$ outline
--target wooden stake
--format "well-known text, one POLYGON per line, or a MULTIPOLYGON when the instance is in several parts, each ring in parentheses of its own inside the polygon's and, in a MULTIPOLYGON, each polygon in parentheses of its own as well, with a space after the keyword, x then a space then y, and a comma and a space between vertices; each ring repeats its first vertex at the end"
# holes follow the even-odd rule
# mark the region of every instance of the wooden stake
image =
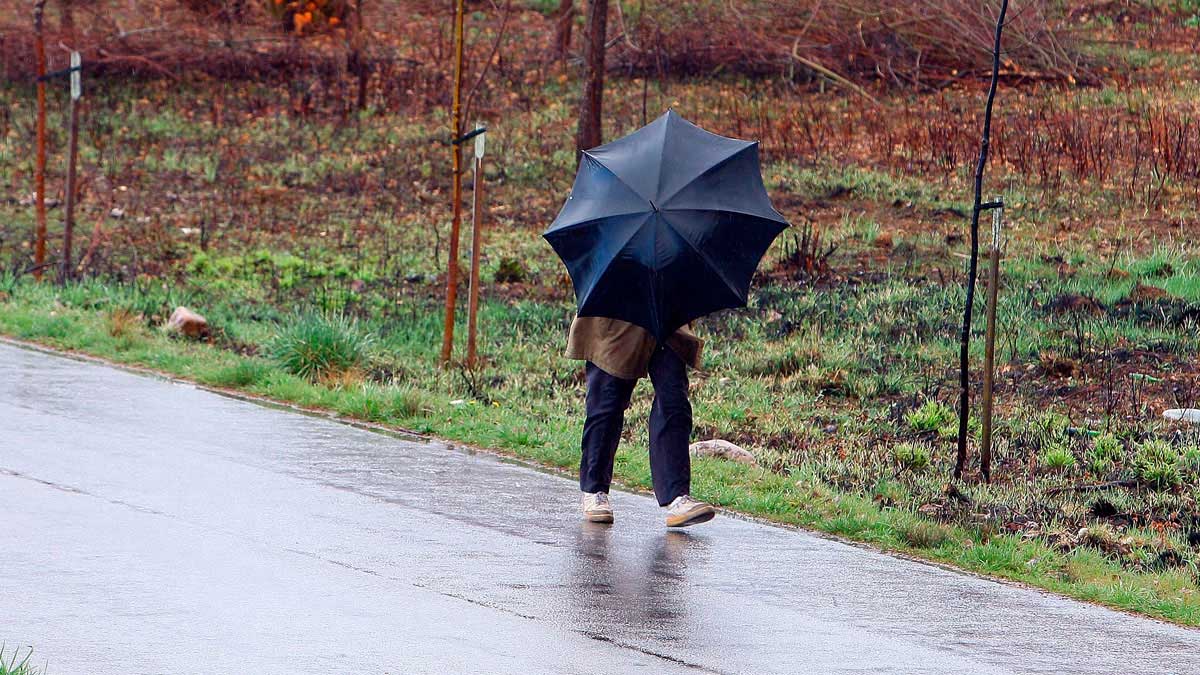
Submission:
MULTIPOLYGON (((486 134, 482 133, 476 136, 475 142, 472 220, 472 243, 469 291, 468 326, 468 349, 466 365, 473 370, 477 364, 477 319, 479 288, 479 271, 481 251, 482 229, 481 207, 482 203, 483 176, 482 167, 486 134)), ((476 129, 481 128, 477 122, 476 129)))
POLYGON ((992 449, 993 409, 994 367, 997 302, 1000 272, 999 264, 1001 245, 1001 232, 1003 216, 1003 202, 1000 197, 993 201, 999 205, 993 209, 992 240, 989 274, 988 297, 985 342, 985 361, 984 372, 982 436, 981 441, 981 469, 985 482, 990 482, 992 449))
POLYGON ((64 235, 62 259, 59 275, 59 283, 65 283, 74 275, 71 265, 74 222, 74 211, 76 200, 76 172, 78 148, 78 127, 79 101, 82 95, 81 80, 81 60, 79 52, 72 50, 70 60, 71 70, 70 79, 70 118, 68 168, 65 201, 64 235))
POLYGON ((36 280, 41 281, 45 258, 46 228, 45 187, 46 144, 46 83, 44 78, 47 69, 43 25, 45 0, 41 0, 34 5, 35 54, 37 71, 36 94, 37 105, 36 120, 35 179, 35 208, 36 218, 35 251, 33 274, 36 280))
POLYGON ((450 362, 452 355, 458 279, 458 263, 461 217, 461 194, 462 160, 461 145, 457 140, 461 134, 461 111, 464 41, 463 35, 464 15, 464 0, 456 0, 454 25, 455 57, 451 129, 453 159, 452 164, 452 190, 453 210, 449 249, 443 342, 440 357, 441 364, 445 365, 450 362))
POLYGON ((982 182, 990 144, 990 134, 993 105, 998 84, 1002 30, 1009 0, 1002 0, 996 26, 993 53, 993 65, 986 104, 980 151, 974 179, 974 200, 970 228, 971 249, 966 290, 966 298, 960 342, 960 374, 959 421, 956 463, 953 474, 954 478, 960 478, 966 461, 969 411, 969 347, 975 287, 978 271, 978 230, 982 201, 982 182))

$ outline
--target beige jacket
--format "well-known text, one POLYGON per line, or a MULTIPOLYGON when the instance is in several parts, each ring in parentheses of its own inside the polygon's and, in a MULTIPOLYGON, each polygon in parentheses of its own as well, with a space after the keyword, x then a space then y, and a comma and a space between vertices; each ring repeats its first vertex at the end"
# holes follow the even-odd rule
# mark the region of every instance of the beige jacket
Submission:
MULTIPOLYGON (((657 345, 656 339, 644 328, 631 323, 615 319, 599 317, 577 317, 571 324, 566 354, 568 358, 590 361, 609 374, 622 379, 637 379, 646 376, 649 362, 657 345)), ((676 331, 667 341, 667 345, 691 367, 699 368, 703 341, 693 334, 686 326, 676 331)))

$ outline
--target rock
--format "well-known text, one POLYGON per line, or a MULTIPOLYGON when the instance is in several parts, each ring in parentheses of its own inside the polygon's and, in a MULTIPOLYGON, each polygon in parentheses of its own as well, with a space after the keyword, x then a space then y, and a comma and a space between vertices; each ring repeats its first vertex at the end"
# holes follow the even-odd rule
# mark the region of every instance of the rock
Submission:
POLYGON ((751 452, 737 445, 721 439, 712 439, 695 443, 690 446, 690 453, 697 457, 716 457, 750 465, 756 465, 757 461, 751 452))
MULTIPOLYGON (((32 192, 19 198, 18 202, 20 206, 32 206, 36 204, 37 199, 36 192, 32 192)), ((62 202, 58 199, 47 195, 44 199, 45 208, 52 209, 58 207, 62 202)))
POLYGON ((1200 422, 1200 409, 1192 408, 1187 408, 1183 409, 1168 409, 1163 412, 1163 417, 1169 420, 1181 421, 1195 424, 1200 422))
POLYGON ((179 333, 189 338, 198 339, 208 337, 210 333, 209 325, 204 317, 180 305, 173 311, 166 324, 166 330, 179 333))

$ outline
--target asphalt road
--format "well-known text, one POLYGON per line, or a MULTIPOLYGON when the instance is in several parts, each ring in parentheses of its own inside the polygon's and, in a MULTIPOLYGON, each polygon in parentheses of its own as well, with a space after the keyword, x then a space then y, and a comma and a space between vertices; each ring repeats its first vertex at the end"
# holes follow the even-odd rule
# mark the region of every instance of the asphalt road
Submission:
POLYGON ((0 344, 0 643, 31 646, 53 674, 162 673, 772 673, 1200 673, 1200 633, 877 553, 808 534, 722 516, 690 531, 667 532, 658 507, 648 497, 616 493, 617 523, 612 528, 580 522, 574 482, 495 458, 365 431, 331 421, 250 404, 179 384, 0 344))

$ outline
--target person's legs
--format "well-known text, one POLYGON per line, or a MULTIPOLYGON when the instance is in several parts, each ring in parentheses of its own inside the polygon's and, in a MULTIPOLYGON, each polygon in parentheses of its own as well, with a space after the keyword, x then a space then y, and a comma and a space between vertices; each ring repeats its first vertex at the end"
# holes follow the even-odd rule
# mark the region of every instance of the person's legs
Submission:
POLYGON ((587 394, 586 401, 586 418, 581 442, 580 487, 585 493, 608 492, 611 485, 615 455, 623 428, 624 412, 628 406, 636 381, 618 378, 609 374, 589 361, 586 365, 587 394))
POLYGON ((689 447, 692 428, 692 411, 688 395, 688 380, 685 362, 667 346, 659 346, 649 362, 649 375, 654 386, 655 396, 649 420, 649 451, 654 492, 660 506, 667 506, 677 497, 690 493, 690 464, 689 447))

